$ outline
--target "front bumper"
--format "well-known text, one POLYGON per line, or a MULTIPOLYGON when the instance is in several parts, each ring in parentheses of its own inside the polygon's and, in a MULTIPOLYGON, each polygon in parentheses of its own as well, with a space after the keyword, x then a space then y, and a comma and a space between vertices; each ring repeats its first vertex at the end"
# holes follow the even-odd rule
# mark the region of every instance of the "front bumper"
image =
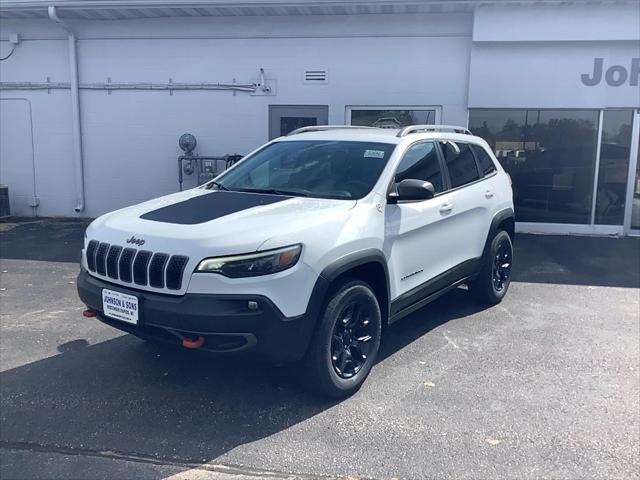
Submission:
POLYGON ((310 302, 307 313, 296 317, 285 317, 277 307, 265 296, 249 294, 231 295, 190 293, 180 296, 153 293, 125 287, 94 278, 83 267, 78 276, 77 285, 79 296, 84 303, 96 312, 99 320, 116 328, 143 338, 159 340, 179 345, 181 336, 193 338, 199 336, 206 337, 201 350, 218 353, 248 352, 268 361, 294 361, 303 357, 307 349, 317 317, 317 309, 313 308, 314 302, 310 302), (102 304, 102 291, 103 287, 138 297, 139 318, 138 324, 134 325, 104 316, 102 304), (249 309, 248 301, 257 302, 257 309, 249 309))

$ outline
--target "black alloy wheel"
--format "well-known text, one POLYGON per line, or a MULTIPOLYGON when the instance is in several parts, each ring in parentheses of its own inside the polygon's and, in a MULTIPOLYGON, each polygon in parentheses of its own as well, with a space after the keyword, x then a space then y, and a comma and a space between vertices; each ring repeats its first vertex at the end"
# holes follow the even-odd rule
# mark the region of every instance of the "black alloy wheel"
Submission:
POLYGON ((510 279, 512 263, 512 247, 509 241, 503 239, 499 244, 493 260, 492 277, 493 286, 496 292, 502 292, 510 279))
POLYGON ((302 378, 309 388, 330 398, 344 398, 353 394, 358 390, 368 376, 375 361, 379 349, 382 332, 382 315, 378 300, 372 288, 361 279, 345 278, 336 281, 332 287, 315 333, 311 340, 306 356, 301 364, 303 374, 302 378))
POLYGON ((511 237, 505 230, 499 230, 492 239, 488 250, 483 260, 481 269, 475 277, 468 284, 469 289, 476 299, 485 304, 492 305, 500 303, 506 294, 510 284, 513 261, 513 246, 511 237))
POLYGON ((336 372, 341 378, 348 379, 359 373, 371 353, 374 342, 375 329, 370 318, 370 308, 366 297, 355 297, 343 308, 335 324, 332 335, 331 352, 332 365, 336 372))

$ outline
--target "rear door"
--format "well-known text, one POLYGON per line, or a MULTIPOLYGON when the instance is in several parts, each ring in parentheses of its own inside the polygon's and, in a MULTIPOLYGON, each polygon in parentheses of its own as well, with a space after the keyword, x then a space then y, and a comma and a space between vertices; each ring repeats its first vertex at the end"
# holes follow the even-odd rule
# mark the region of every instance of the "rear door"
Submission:
POLYGON ((467 274, 474 272, 482 255, 496 203, 495 190, 492 179, 491 166, 495 174, 495 167, 492 162, 490 166, 484 164, 481 170, 473 149, 470 143, 447 141, 438 142, 442 152, 449 182, 452 201, 448 225, 450 236, 447 251, 456 265, 460 267, 461 272, 467 274), (488 170, 486 177, 483 170, 488 170))
POLYGON ((454 195, 446 193, 446 179, 443 172, 442 163, 435 142, 427 141, 414 144, 408 148, 397 168, 395 174, 396 183, 405 179, 417 179, 431 182, 434 186, 436 194, 433 199, 414 201, 401 201, 396 204, 387 204, 385 211, 385 239, 384 250, 389 262, 389 268, 394 299, 405 294, 403 302, 408 304, 424 295, 422 288, 428 282, 451 267, 454 260, 448 253, 451 234, 448 224, 449 210, 454 195))

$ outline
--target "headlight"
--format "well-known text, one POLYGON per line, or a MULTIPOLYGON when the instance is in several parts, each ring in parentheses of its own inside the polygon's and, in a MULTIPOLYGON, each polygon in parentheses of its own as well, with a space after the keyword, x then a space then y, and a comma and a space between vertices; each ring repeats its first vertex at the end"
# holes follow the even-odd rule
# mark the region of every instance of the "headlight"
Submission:
POLYGON ((249 277, 271 274, 279 272, 294 266, 297 262, 300 256, 302 246, 298 244, 274 250, 265 251, 249 254, 205 259, 201 261, 196 269, 197 272, 216 273, 232 278, 249 277))

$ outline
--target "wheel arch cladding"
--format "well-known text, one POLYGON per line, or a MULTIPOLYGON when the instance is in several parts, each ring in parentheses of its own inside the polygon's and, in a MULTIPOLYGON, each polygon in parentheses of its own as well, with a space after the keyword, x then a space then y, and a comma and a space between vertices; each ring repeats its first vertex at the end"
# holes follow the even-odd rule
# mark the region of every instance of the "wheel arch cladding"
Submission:
POLYGON ((319 277, 326 279, 326 289, 323 293, 323 303, 330 291, 332 285, 336 285, 342 278, 353 278, 361 280, 370 285, 379 301, 383 324, 387 323, 389 318, 389 308, 390 304, 389 297, 390 293, 389 276, 387 262, 382 252, 374 249, 361 251, 352 253, 337 260, 325 268, 319 277))
POLYGON ((515 237, 515 220, 513 214, 501 220, 497 227, 496 231, 501 230, 505 230, 508 234, 513 244, 515 237))
POLYGON ((514 243, 515 237, 515 218, 513 209, 509 208, 500 211, 495 214, 492 220, 483 252, 483 258, 486 258, 486 255, 490 248, 492 240, 498 231, 505 230, 508 234, 513 244, 514 243))

